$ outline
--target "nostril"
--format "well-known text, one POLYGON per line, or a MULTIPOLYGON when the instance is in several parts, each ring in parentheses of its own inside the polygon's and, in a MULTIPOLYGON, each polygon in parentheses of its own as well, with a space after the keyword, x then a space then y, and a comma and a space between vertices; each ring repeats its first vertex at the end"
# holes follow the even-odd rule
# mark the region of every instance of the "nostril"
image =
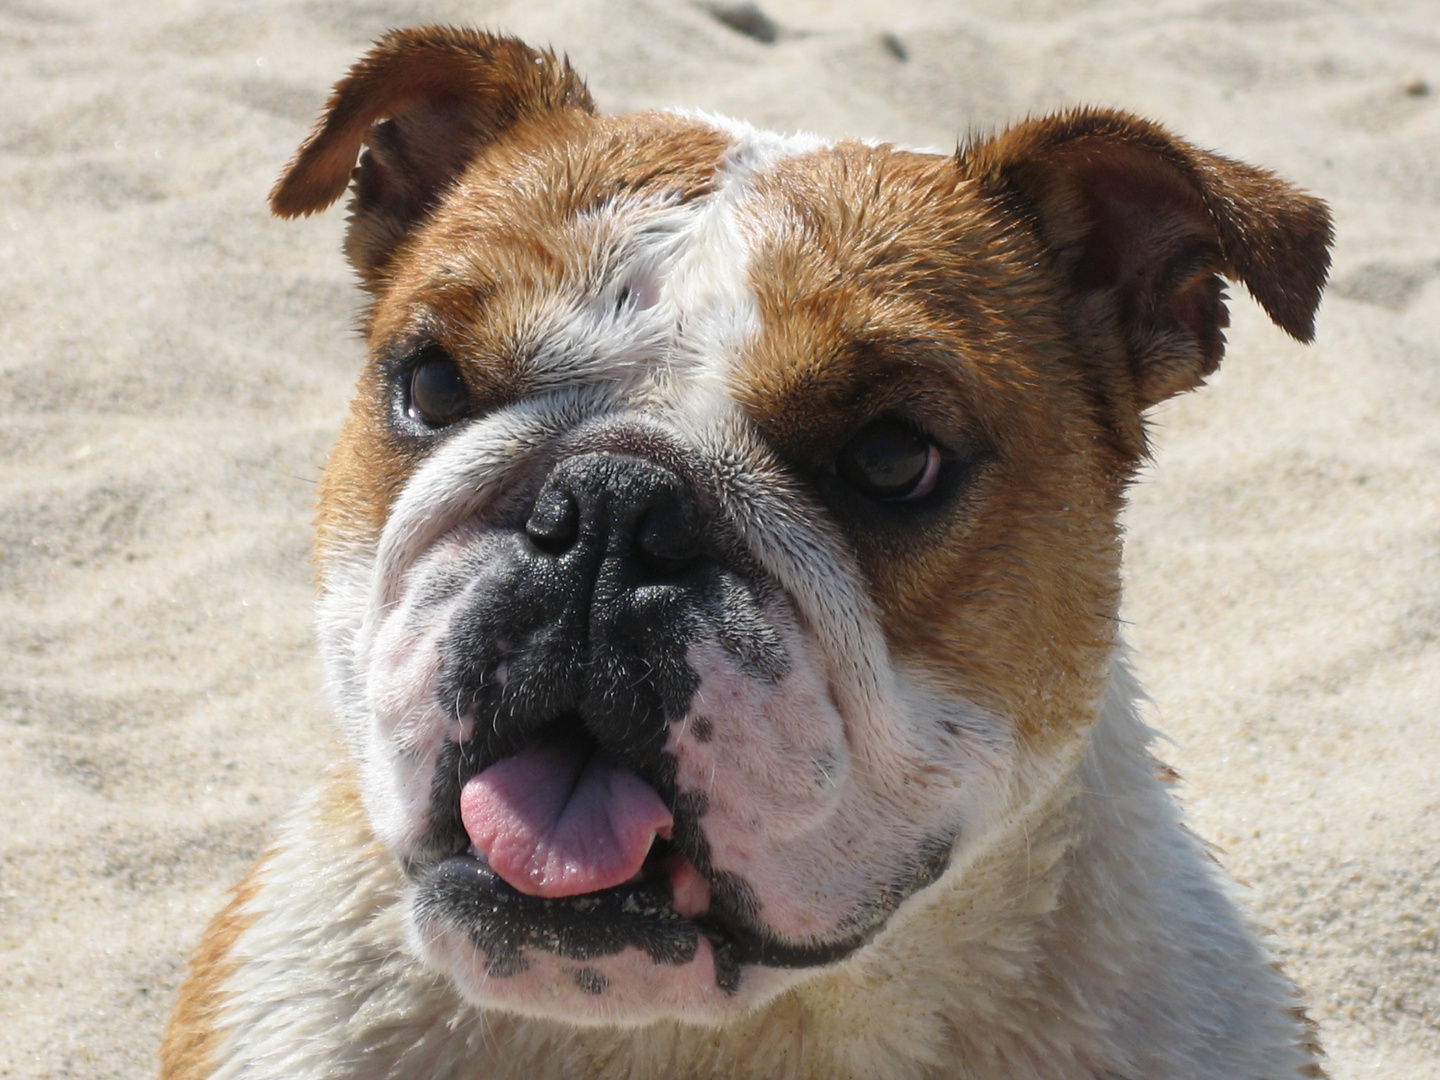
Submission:
POLYGON ((557 486, 552 486, 540 494, 526 522, 525 531, 533 543, 542 550, 550 554, 559 554, 570 549, 578 539, 579 525, 579 512, 574 498, 557 486))

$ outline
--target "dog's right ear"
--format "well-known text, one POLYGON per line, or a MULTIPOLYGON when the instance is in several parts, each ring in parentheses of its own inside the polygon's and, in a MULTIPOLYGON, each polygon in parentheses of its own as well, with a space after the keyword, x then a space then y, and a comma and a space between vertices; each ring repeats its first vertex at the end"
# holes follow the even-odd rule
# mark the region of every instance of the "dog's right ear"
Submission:
POLYGON ((341 196, 353 178, 352 220, 345 251, 367 286, 374 289, 398 244, 425 218, 468 163, 485 146, 506 131, 528 120, 569 110, 591 114, 595 109, 584 84, 566 62, 512 38, 444 27, 424 27, 388 33, 335 87, 320 121, 284 169, 269 197, 273 214, 288 218, 322 211, 341 196))
POLYGON ((1125 361, 1105 365, 1119 394, 1138 411, 1202 383, 1221 361, 1227 321, 1220 276, 1243 282, 1275 323, 1301 342, 1312 340, 1315 313, 1328 272, 1332 227, 1326 204, 1267 172, 1203 151, 1136 116, 1108 110, 1079 109, 1026 122, 962 150, 959 165, 1002 214, 1031 228, 1052 271, 1059 276, 1070 318, 1091 332, 1095 356, 1125 361))

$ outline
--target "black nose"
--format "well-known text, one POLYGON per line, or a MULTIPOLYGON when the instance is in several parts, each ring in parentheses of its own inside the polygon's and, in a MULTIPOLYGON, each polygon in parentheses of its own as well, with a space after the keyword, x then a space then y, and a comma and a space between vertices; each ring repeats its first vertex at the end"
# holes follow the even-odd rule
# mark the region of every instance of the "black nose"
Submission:
POLYGON ((698 682, 686 653, 708 626, 722 617, 709 614, 750 594, 732 587, 708 532, 713 523, 696 492, 679 473, 652 461, 616 453, 595 452, 559 460, 542 483, 519 528, 496 527, 478 549, 484 552, 484 569, 473 578, 461 609, 452 616, 442 651, 441 700, 459 716, 473 710, 476 717, 475 763, 518 751, 530 738, 581 737, 593 740, 612 762, 632 770, 664 794, 670 773, 663 756, 669 722, 684 715, 698 682))
POLYGON ((564 561, 598 562, 614 585, 622 587, 671 580, 681 575, 701 557, 701 511, 692 489, 675 473, 651 461, 608 453, 593 453, 563 460, 544 482, 525 524, 525 533, 537 550, 564 561))

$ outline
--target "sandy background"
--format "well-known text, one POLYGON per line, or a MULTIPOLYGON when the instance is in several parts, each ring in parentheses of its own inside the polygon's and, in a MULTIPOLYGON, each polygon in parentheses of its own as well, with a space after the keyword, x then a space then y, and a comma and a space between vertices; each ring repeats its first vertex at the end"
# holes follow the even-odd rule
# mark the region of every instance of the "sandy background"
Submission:
POLYGON ((570 53, 606 110, 685 104, 741 115, 764 125, 950 146, 963 131, 1075 101, 1128 106, 1220 151, 1271 167, 1332 201, 1340 229, 1334 280, 1313 349, 1290 344, 1247 300, 1237 300, 1229 361, 1211 388, 1162 411, 1157 463, 1130 510, 1129 612, 1141 667, 1201 832, 1220 847, 1313 1003, 1337 1079, 1433 1080, 1440 1075, 1440 124, 1440 5, 1434 0, 975 0, 967 2, 767 0, 758 41, 685 2, 442 3, 117 0, 0 0, 0 1077, 147 1077, 187 948, 334 744, 317 695, 306 550, 311 490, 360 357, 338 213, 292 225, 269 220, 262 199, 332 83, 370 39, 389 27, 433 18, 509 28, 570 53))

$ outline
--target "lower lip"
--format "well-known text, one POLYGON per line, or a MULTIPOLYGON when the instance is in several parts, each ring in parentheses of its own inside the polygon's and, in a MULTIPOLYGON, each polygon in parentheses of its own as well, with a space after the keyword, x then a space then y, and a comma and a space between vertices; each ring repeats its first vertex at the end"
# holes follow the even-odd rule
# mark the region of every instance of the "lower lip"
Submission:
MULTIPOLYGON (((665 983, 715 1002, 730 999, 739 985, 739 969, 730 959, 724 933, 707 920, 680 913, 657 876, 593 893, 557 898, 532 897, 519 892, 494 873, 481 858, 468 854, 449 857, 422 875, 416 913, 429 934, 462 933, 483 956, 484 992, 506 998, 528 995, 547 969, 581 964, 627 972, 632 980, 647 971, 642 984, 665 983)), ((681 881, 681 906, 708 899, 709 888, 691 867, 697 881, 681 881)))
POLYGON ((704 918, 710 906, 710 886, 684 856, 674 852, 657 866, 659 871, 609 889, 563 897, 538 897, 523 893, 494 872, 481 854, 472 851, 444 859, 429 875, 432 882, 443 880, 448 892, 481 904, 471 910, 476 917, 489 907, 498 919, 511 912, 519 922, 561 920, 571 922, 610 919, 620 922, 648 924, 661 929, 664 936, 722 940, 722 933, 704 918))

